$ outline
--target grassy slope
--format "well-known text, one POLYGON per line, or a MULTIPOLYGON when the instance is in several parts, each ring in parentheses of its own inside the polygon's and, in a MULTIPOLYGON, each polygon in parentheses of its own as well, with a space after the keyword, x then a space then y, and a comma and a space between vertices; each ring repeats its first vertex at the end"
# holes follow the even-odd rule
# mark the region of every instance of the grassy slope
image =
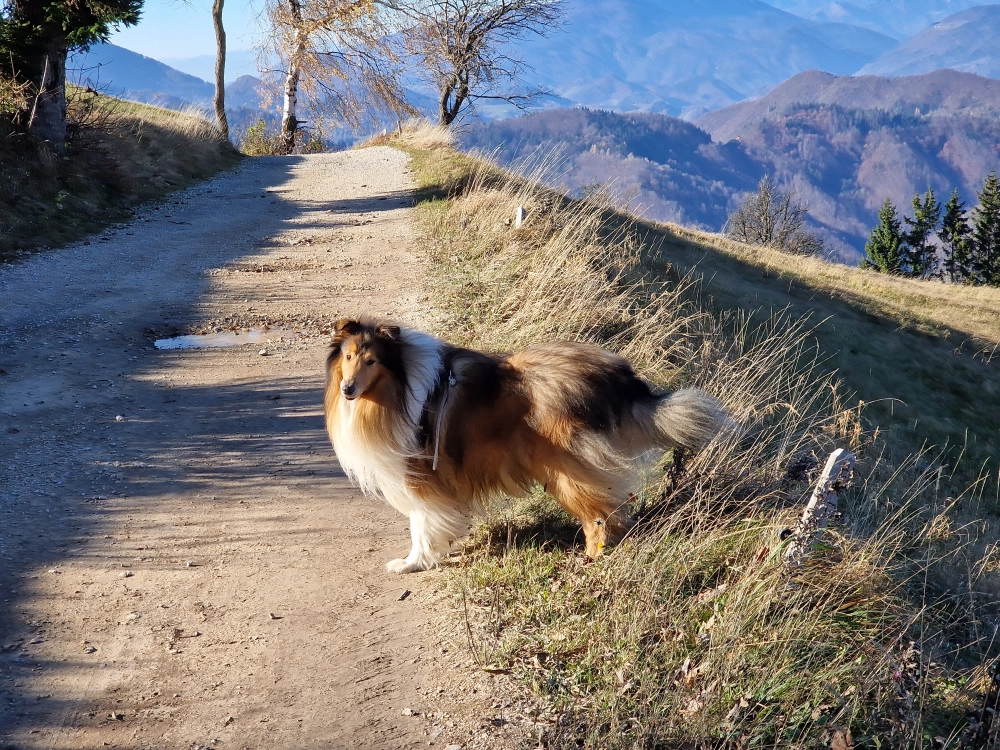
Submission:
POLYGON ((106 224, 124 218, 134 205, 163 196, 238 163, 240 156, 228 141, 221 139, 216 130, 197 113, 177 112, 108 97, 71 92, 69 116, 73 134, 67 158, 59 159, 21 135, 7 133, 0 143, 0 260, 9 259, 25 249, 56 246, 78 239, 106 224))
MULTIPOLYGON (((719 236, 671 225, 639 222, 657 249, 653 261, 662 268, 669 264, 704 277, 704 292, 718 308, 761 312, 764 319, 773 311, 789 309, 793 316, 811 315, 817 343, 829 369, 835 369, 846 391, 868 404, 865 413, 870 421, 895 434, 898 455, 906 455, 925 444, 958 446, 965 450, 967 474, 977 473, 980 465, 1000 458, 1000 360, 990 356, 1000 343, 1000 289, 960 287, 888 277, 812 259, 794 257, 775 251, 739 245, 719 236)), ((455 151, 437 149, 432 151, 413 150, 416 170, 426 197, 443 196, 467 179, 476 162, 455 151)))
POLYGON ((435 281, 448 335, 467 344, 508 350, 540 336, 581 336, 618 348, 656 381, 671 382, 665 359, 684 368, 683 375, 725 398, 754 439, 701 454, 680 474, 653 472, 636 501, 642 520, 624 544, 593 562, 579 557, 577 527, 539 494, 527 503, 500 507, 477 529, 450 579, 460 595, 473 655, 486 669, 510 669, 550 707, 548 748, 827 747, 849 726, 858 748, 979 747, 964 712, 981 707, 993 647, 980 636, 995 614, 1000 564, 994 521, 974 491, 954 502, 928 457, 885 458, 915 447, 933 415, 939 431, 957 431, 946 419, 968 419, 990 434, 994 406, 983 399, 978 413, 964 411, 996 367, 957 349, 990 345, 998 335, 987 323, 999 307, 994 292, 922 285, 742 248, 717 237, 605 215, 603 222, 579 223, 591 210, 499 174, 483 178, 483 167, 450 149, 405 139, 422 189, 421 216, 438 272, 435 281), (668 265, 701 271, 715 311, 791 309, 827 319, 814 331, 826 361, 842 366, 848 385, 867 397, 905 393, 922 416, 914 431, 903 422, 888 441, 863 434, 823 379, 804 369, 787 317, 765 322, 760 340, 732 316, 723 328, 707 328, 668 265), (782 531, 795 523, 811 481, 785 470, 810 449, 823 456, 834 445, 849 445, 860 457, 854 489, 841 498, 842 516, 807 567, 791 573, 780 564, 782 531), (634 287, 614 266, 631 248, 641 248, 639 271, 667 282, 634 287), (528 205, 532 220, 518 233, 507 222, 516 205, 528 205), (970 291, 976 302, 963 314, 960 294, 970 291), (615 231, 615 223, 633 230, 632 240, 615 231), (959 380, 964 392, 937 380, 959 380))

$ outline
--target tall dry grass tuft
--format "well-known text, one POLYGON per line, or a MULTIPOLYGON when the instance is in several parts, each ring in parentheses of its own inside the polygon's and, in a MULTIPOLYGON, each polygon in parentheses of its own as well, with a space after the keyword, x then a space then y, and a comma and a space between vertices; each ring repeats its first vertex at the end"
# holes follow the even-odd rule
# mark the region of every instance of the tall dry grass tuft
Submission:
MULTIPOLYGON (((509 176, 482 163, 447 200, 425 203, 422 215, 438 273, 435 282, 445 334, 465 344, 491 350, 515 350, 534 341, 557 338, 591 341, 621 352, 646 377, 665 389, 693 383, 720 397, 746 429, 744 435, 718 441, 696 456, 670 455, 651 463, 634 504, 637 523, 622 544, 594 562, 581 557, 575 525, 539 490, 528 501, 497 506, 473 534, 451 579, 468 612, 470 648, 482 667, 513 671, 549 705, 546 747, 821 747, 835 741, 867 747, 960 747, 971 738, 964 712, 974 707, 995 650, 996 615, 975 591, 988 585, 990 562, 968 526, 956 526, 951 511, 960 501, 944 497, 940 465, 924 454, 892 467, 881 456, 877 433, 865 429, 859 410, 844 408, 835 378, 825 370, 812 341, 810 322, 783 313, 769 318, 711 314, 700 298, 698 281, 665 269, 647 235, 598 195, 577 202, 538 187, 538 175, 509 176), (783 531, 795 525, 825 455, 835 447, 848 447, 860 456, 856 486, 843 500, 842 517, 800 570, 783 564, 783 531), (957 564, 966 578, 961 592, 948 592, 957 564), (519 206, 528 218, 519 228, 513 218, 519 206)), ((960 502, 976 503, 975 486, 960 502)))
POLYGON ((425 150, 430 150, 453 146, 455 138, 454 133, 449 127, 439 125, 425 118, 414 118, 400 123, 396 130, 391 132, 387 129, 380 134, 375 135, 357 144, 354 148, 364 148, 382 145, 393 145, 405 148, 425 150))

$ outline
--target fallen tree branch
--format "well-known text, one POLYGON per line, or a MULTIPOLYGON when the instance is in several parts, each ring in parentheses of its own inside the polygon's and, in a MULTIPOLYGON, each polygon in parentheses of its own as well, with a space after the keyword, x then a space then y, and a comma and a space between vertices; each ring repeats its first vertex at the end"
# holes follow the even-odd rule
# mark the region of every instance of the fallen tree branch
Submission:
POLYGON ((784 561, 787 566, 794 567, 802 565, 812 548, 819 540, 827 524, 837 511, 839 493, 849 486, 852 478, 855 459, 854 455, 845 449, 838 449, 831 454, 810 498, 802 517, 796 527, 791 533, 792 540, 785 552, 784 561))

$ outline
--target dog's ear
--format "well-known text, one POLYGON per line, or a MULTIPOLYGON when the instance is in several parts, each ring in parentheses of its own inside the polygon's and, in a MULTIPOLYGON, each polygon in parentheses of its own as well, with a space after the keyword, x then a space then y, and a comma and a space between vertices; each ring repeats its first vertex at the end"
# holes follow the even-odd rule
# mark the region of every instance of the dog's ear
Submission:
POLYGON ((341 318, 335 322, 334 327, 335 336, 342 339, 357 334, 361 329, 361 325, 358 321, 347 318, 341 318))
POLYGON ((401 331, 399 326, 382 324, 378 326, 376 330, 376 335, 380 337, 395 341, 399 339, 401 331))

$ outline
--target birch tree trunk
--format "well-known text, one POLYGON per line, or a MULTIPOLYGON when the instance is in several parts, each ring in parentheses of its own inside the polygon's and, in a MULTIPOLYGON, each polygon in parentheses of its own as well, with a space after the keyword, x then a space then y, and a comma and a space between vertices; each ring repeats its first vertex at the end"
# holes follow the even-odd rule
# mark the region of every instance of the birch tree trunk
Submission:
POLYGON ((222 16, 223 12, 224 0, 213 0, 212 14, 217 46, 217 54, 215 66, 215 93, 213 102, 219 130, 224 138, 229 139, 229 127, 225 107, 225 86, 224 82, 226 57, 226 37, 222 16))
POLYGON ((297 97, 299 81, 301 73, 301 60, 307 49, 307 42, 306 33, 302 26, 302 19, 301 6, 299 0, 289 0, 290 14, 296 26, 294 48, 289 56, 288 70, 286 75, 284 89, 283 112, 280 135, 282 152, 286 154, 292 153, 295 143, 295 135, 301 122, 297 117, 297 97))

